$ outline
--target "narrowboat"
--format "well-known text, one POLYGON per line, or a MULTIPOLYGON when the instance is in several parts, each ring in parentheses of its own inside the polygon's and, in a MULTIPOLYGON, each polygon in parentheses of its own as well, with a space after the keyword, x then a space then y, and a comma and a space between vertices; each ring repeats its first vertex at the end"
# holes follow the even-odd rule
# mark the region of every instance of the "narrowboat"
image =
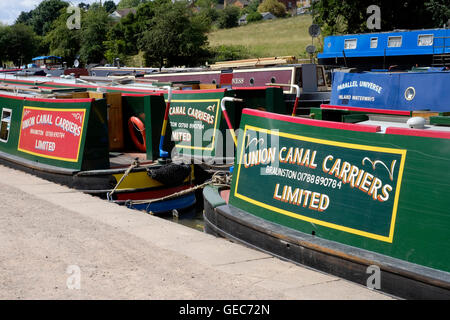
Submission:
MULTIPOLYGON (((0 94, 1 105, 0 114, 1 127, 0 136, 0 163, 79 190, 116 201, 159 198, 192 187, 194 183, 193 169, 189 167, 182 178, 177 177, 178 185, 165 185, 158 177, 163 176, 164 165, 158 162, 159 150, 154 142, 159 140, 165 106, 164 97, 160 94, 137 95, 117 93, 89 92, 80 88, 75 92, 68 89, 57 89, 47 90, 17 87, 13 90, 3 90, 0 94), (150 147, 144 152, 137 149, 131 138, 132 126, 126 121, 132 117, 143 120, 146 130, 144 144, 150 147)), ((194 204, 196 200, 192 194, 179 198, 147 209, 155 213, 177 209, 183 209, 194 204)))
POLYGON ((450 118, 448 113, 427 114, 422 118, 420 111, 370 109, 354 111, 350 109, 323 106, 324 115, 312 109, 308 118, 287 116, 264 111, 243 109, 236 156, 230 187, 208 187, 204 189, 204 216, 206 232, 231 239, 289 261, 329 273, 394 296, 409 299, 450 299, 450 200, 447 195, 450 185, 450 118), (326 110, 333 111, 333 117, 326 117, 326 110))
POLYGON ((337 71, 332 74, 333 81, 330 101, 330 105, 353 108, 368 108, 398 110, 425 110, 443 112, 450 110, 450 70, 431 67, 398 72, 347 72, 337 71))
MULTIPOLYGON (((137 76, 136 82, 148 81, 168 83, 167 82, 177 83, 190 81, 194 81, 203 84, 210 84, 219 86, 222 88, 233 88, 235 89, 266 86, 268 84, 279 84, 283 89, 286 95, 284 99, 292 104, 296 94, 299 93, 300 97, 300 105, 305 107, 312 106, 318 106, 322 103, 329 103, 330 83, 327 72, 323 66, 312 64, 288 64, 272 65, 260 64, 262 59, 250 59, 244 60, 240 63, 231 62, 218 63, 216 67, 172 70, 170 69, 160 72, 158 72, 152 68, 98 67, 90 69, 91 75, 96 76, 127 75, 137 76)), ((280 61, 276 59, 272 61, 280 61)))
MULTIPOLYGON (((139 101, 132 100, 131 96, 138 100, 146 95, 163 94, 166 103, 168 101, 168 87, 172 88, 172 96, 168 113, 168 127, 166 141, 170 145, 166 151, 178 156, 202 163, 207 162, 214 162, 221 164, 234 161, 234 151, 235 145, 232 132, 239 127, 240 116, 243 108, 251 108, 289 115, 292 111, 292 107, 285 102, 282 86, 271 86, 228 88, 216 88, 216 85, 192 83, 160 83, 156 85, 152 83, 140 83, 126 77, 117 79, 111 78, 90 78, 71 79, 36 77, 19 77, 11 75, 5 75, 0 81, 3 86, 12 90, 23 86, 53 91, 58 90, 86 90, 90 92, 100 91, 110 93, 122 93, 130 101, 129 108, 133 108, 134 103, 139 105, 139 101)), ((143 145, 134 138, 133 140, 137 148, 144 149, 143 145)), ((147 127, 142 123, 136 122, 136 126, 147 127)), ((127 119, 131 120, 131 115, 127 114, 127 119)), ((158 150, 157 143, 152 146, 158 150)), ((161 107, 162 113, 166 107, 161 107)), ((136 132, 132 136, 140 134, 136 132)))
POLYGON ((324 41, 323 52, 318 54, 318 59, 319 63, 324 65, 353 68, 357 68, 363 70, 382 69, 386 70, 393 66, 404 70, 419 66, 450 66, 450 29, 446 28, 439 29, 407 30, 395 30, 391 32, 378 32, 359 34, 335 35, 325 37, 324 41))

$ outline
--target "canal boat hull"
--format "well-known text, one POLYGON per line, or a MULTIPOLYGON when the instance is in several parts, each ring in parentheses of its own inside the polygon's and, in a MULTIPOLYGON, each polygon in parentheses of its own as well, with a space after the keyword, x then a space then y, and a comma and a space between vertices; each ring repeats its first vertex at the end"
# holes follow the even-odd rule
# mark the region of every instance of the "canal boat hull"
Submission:
POLYGON ((285 259, 330 273, 396 296, 411 299, 450 298, 450 263, 448 233, 450 222, 448 198, 445 194, 450 182, 448 167, 450 140, 450 128, 427 126, 423 131, 390 123, 387 128, 371 123, 357 124, 297 118, 253 110, 244 110, 241 125, 241 131, 228 202, 218 189, 208 188, 204 191, 206 230, 246 244, 285 259))

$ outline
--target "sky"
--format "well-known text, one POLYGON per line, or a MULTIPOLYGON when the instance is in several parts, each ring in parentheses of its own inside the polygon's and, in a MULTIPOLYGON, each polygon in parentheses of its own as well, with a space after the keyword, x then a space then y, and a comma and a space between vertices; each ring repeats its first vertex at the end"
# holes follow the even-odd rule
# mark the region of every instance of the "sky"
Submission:
MULTIPOLYGON (((0 0, 0 21, 1 23, 10 25, 14 23, 16 19, 22 11, 29 11, 34 9, 42 0, 0 0)), ((74 5, 77 5, 82 2, 90 4, 95 2, 99 2, 99 0, 64 0, 74 5)), ((112 0, 117 4, 120 0, 112 0)))

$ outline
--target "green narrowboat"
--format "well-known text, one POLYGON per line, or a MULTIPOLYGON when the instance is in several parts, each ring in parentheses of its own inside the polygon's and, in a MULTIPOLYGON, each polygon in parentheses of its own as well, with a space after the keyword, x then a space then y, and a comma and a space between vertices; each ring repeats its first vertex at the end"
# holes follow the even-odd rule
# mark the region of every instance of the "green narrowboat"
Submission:
POLYGON ((425 118, 412 113, 392 114, 388 111, 352 112, 346 108, 339 110, 325 107, 318 110, 311 110, 310 118, 294 117, 256 110, 243 109, 237 150, 230 188, 207 187, 204 191, 204 218, 207 232, 229 238, 295 263, 309 266, 395 296, 410 299, 450 299, 450 199, 447 194, 450 186, 450 117, 446 114, 430 114, 425 118))
MULTIPOLYGON (((40 90, 29 89, 18 92, 4 91, 0 93, 0 162, 4 164, 87 193, 109 198, 116 201, 138 200, 160 198, 191 187, 194 179, 192 167, 184 171, 184 177, 176 179, 178 184, 167 185, 155 178, 155 173, 161 172, 164 166, 157 162, 159 156, 157 147, 153 147, 159 139, 165 105, 164 97, 160 94, 135 95, 131 94, 80 91, 58 90, 42 95, 40 90), (145 123, 146 132, 142 143, 150 147, 143 152, 137 149, 131 138, 133 131, 125 129, 133 127, 126 121, 133 116, 145 123)), ((187 208, 195 203, 195 196, 189 195, 178 201, 171 199, 170 203, 159 203, 154 205, 154 211, 149 206, 149 211, 156 212, 187 208)))

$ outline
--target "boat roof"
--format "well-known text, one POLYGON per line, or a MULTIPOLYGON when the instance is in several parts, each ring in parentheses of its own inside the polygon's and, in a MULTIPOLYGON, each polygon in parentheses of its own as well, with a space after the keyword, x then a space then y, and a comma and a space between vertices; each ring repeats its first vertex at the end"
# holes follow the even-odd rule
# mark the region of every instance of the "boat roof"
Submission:
POLYGON ((32 58, 32 61, 47 59, 51 58, 62 59, 61 57, 55 56, 37 56, 39 57, 32 58))

